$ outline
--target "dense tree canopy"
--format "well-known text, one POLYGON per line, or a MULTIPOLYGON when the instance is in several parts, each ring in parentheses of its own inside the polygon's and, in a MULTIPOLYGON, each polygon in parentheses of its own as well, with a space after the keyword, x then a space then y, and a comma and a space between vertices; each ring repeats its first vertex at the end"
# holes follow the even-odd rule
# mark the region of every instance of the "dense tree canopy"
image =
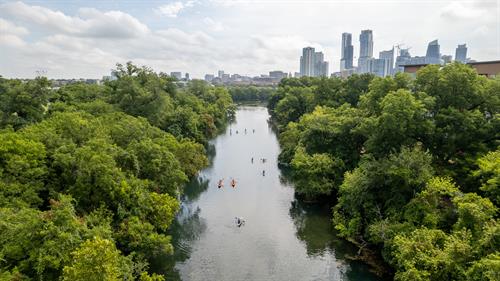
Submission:
POLYGON ((277 90, 273 87, 267 86, 228 86, 228 90, 234 102, 256 101, 260 101, 264 102, 269 100, 270 96, 277 90))
POLYGON ((269 109, 277 125, 282 149, 279 159, 280 165, 289 166, 296 185, 296 192, 311 198, 328 196, 334 198, 333 221, 339 235, 361 246, 380 250, 386 262, 395 269, 395 280, 497 280, 500 275, 500 231, 498 218, 500 173, 500 79, 490 79, 480 76, 469 66, 457 62, 443 67, 433 65, 422 68, 414 79, 399 73, 395 77, 377 78, 367 75, 354 75, 344 80, 333 78, 316 78, 284 79, 270 99, 269 109))
POLYGON ((172 253, 173 248, 166 232, 179 208, 178 198, 186 182, 208 163, 204 145, 231 119, 234 110, 229 92, 222 88, 213 88, 197 81, 185 89, 177 89, 169 77, 128 63, 124 66, 118 65, 117 73, 118 79, 101 85, 72 84, 58 89, 52 89, 47 79, 41 78, 26 82, 0 79, 0 280, 163 280, 163 277, 148 273, 148 261, 159 255, 172 253))

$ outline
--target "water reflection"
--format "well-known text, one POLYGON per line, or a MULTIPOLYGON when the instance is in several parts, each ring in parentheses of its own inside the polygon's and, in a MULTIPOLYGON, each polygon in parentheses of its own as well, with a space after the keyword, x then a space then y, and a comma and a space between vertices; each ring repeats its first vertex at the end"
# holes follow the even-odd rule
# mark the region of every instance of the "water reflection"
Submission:
POLYGON ((181 197, 181 203, 180 210, 177 215, 170 228, 168 233, 172 238, 172 244, 174 247, 174 255, 162 256, 157 259, 150 265, 152 270, 157 273, 165 275, 166 280, 181 280, 180 272, 175 268, 175 264, 189 259, 192 249, 193 242, 197 240, 207 228, 207 224, 205 220, 200 217, 201 208, 197 205, 192 203, 198 199, 200 195, 208 189, 210 181, 200 176, 193 179, 185 186, 184 193, 181 197))
MULTIPOLYGON (((335 234, 335 230, 331 221, 331 207, 325 204, 316 204, 306 203, 295 197, 291 204, 289 212, 296 228, 296 237, 305 244, 308 256, 312 258, 316 258, 328 255, 334 255, 338 261, 343 261, 347 260, 347 256, 355 256, 357 251, 355 246, 339 238, 335 234)), ((342 280, 373 280, 374 276, 363 263, 355 261, 349 261, 349 265, 341 268, 343 269, 342 276, 342 280)))
POLYGON ((308 256, 316 256, 325 254, 325 252, 329 252, 332 248, 332 242, 335 238, 332 225, 325 213, 320 206, 308 204, 306 204, 296 199, 291 202, 291 206, 289 212, 296 228, 296 236, 305 243, 308 256))
POLYGON ((207 179, 205 179, 201 176, 193 178, 186 186, 185 186, 183 195, 181 197, 181 202, 183 202, 183 205, 189 204, 198 199, 200 195, 208 189, 210 181, 207 179))

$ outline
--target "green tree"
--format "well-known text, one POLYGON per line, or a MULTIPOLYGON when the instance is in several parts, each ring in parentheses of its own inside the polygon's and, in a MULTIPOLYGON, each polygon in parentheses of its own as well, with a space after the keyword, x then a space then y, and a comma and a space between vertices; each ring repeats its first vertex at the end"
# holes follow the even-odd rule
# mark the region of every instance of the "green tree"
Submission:
POLYGON ((10 125, 16 129, 18 129, 28 124, 37 122, 42 120, 47 109, 48 102, 51 92, 49 88, 50 83, 46 78, 38 77, 35 79, 27 82, 23 82, 20 80, 7 80, 0 77, 0 112, 2 115, 0 121, 0 127, 4 127, 10 125))
POLYGON ((116 248, 113 242, 109 240, 96 237, 92 240, 88 240, 82 243, 80 247, 72 253, 73 257, 69 266, 65 266, 62 277, 63 280, 69 280, 73 281, 84 280, 97 280, 115 281, 126 279, 130 279, 130 268, 128 268, 127 260, 120 256, 120 252, 116 248))
POLYGON ((293 175, 295 179, 296 187, 296 191, 305 195, 309 198, 319 195, 329 195, 335 187, 334 183, 338 175, 334 174, 335 170, 342 169, 335 166, 343 166, 342 161, 336 160, 338 161, 333 160, 328 154, 316 154, 309 155, 302 146, 300 146, 296 149, 294 157, 291 162, 291 164, 294 169, 293 175))
POLYGON ((479 169, 473 172, 474 176, 481 178, 482 185, 481 185, 480 189, 486 193, 491 200, 498 206, 500 205, 500 150, 495 150, 478 159, 477 162, 479 169))

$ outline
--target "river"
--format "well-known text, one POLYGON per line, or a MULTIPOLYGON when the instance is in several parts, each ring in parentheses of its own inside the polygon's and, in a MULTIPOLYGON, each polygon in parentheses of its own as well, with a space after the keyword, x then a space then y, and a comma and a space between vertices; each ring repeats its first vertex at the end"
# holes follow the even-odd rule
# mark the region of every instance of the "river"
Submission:
POLYGON ((180 211, 171 227, 172 243, 175 249, 174 257, 162 259, 151 266, 167 276, 166 280, 210 280, 225 281, 254 280, 334 280, 365 281, 380 280, 370 272, 364 264, 345 259, 346 255, 353 254, 355 250, 353 246, 335 237, 331 222, 330 207, 304 204, 295 198, 292 186, 284 181, 277 166, 277 157, 280 150, 276 135, 268 124, 269 115, 266 108, 261 106, 242 106, 237 109, 235 122, 230 125, 225 132, 211 142, 211 165, 205 169, 186 188, 180 211), (235 222, 236 216, 245 218, 246 223, 239 228, 235 222), (224 188, 217 188, 218 179, 224 179, 224 188), (230 181, 233 177, 236 181, 236 188, 230 187, 230 181), (260 158, 268 159, 264 164, 260 158))

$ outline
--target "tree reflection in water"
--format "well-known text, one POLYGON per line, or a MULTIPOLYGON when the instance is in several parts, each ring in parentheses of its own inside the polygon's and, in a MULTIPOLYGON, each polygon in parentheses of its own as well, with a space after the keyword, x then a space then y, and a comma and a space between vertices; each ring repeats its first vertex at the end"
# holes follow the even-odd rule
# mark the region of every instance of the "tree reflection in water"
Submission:
POLYGON ((206 222, 200 216, 201 209, 197 205, 192 203, 199 199, 200 194, 207 190, 209 185, 209 181, 199 177, 192 179, 186 186, 181 201, 181 207, 176 217, 169 230, 169 234, 172 238, 172 244, 175 250, 173 255, 165 256, 157 259, 150 265, 152 270, 157 273, 164 274, 167 280, 181 280, 180 274, 175 267, 176 262, 182 262, 189 259, 192 249, 193 241, 197 240, 206 229, 206 222))
MULTIPOLYGON (((357 251, 356 247, 350 243, 336 236, 331 220, 331 207, 325 204, 313 203, 306 203, 296 196, 290 206, 289 213, 295 225, 297 238, 305 244, 307 254, 310 258, 333 254, 338 261, 345 261, 347 256, 355 256, 357 251)), ((342 280, 366 280, 372 280, 372 276, 361 262, 350 262, 349 264, 342 280)), ((282 180, 287 181, 286 176, 282 180)))

